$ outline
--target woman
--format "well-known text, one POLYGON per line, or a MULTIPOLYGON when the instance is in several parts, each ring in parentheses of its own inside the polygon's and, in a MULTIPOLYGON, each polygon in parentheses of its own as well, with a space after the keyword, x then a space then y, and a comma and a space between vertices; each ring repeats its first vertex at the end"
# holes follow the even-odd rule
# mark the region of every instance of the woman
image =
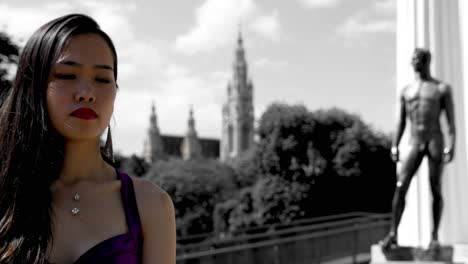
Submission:
POLYGON ((147 181, 131 177, 114 169, 101 154, 99 143, 100 136, 108 126, 113 110, 117 86, 117 55, 113 44, 107 34, 102 31, 94 20, 84 15, 72 14, 51 21, 40 28, 27 42, 21 55, 14 83, 0 109, 0 263, 175 263, 175 230, 174 209, 170 197, 158 187, 147 181))

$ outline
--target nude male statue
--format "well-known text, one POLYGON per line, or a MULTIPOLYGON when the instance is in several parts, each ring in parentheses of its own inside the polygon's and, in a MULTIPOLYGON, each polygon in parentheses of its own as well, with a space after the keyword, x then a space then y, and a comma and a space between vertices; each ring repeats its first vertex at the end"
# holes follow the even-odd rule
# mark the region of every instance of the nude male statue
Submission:
POLYGON ((397 184, 392 204, 393 212, 390 232, 380 243, 385 250, 397 246, 397 231, 405 206, 405 197, 412 178, 419 167, 424 157, 428 156, 429 174, 431 192, 433 197, 432 210, 433 226, 429 248, 439 248, 438 232, 443 206, 443 200, 441 190, 441 177, 444 163, 452 161, 454 155, 455 139, 454 109, 451 89, 449 85, 432 77, 430 71, 431 53, 427 50, 418 48, 414 51, 411 63, 415 73, 415 82, 404 87, 399 98, 399 117, 397 129, 391 150, 392 158, 395 162, 399 162, 399 152, 398 147, 408 119, 410 127, 410 143, 408 155, 402 162, 402 166, 398 176, 397 184), (445 113, 448 125, 449 144, 445 144, 439 120, 442 113, 445 113))

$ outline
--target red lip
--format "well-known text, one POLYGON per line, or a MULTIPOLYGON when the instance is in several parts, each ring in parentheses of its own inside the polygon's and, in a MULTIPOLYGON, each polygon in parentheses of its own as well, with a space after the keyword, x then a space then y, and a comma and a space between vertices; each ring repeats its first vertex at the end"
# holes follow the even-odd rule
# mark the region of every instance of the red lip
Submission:
POLYGON ((71 116, 77 117, 78 118, 87 120, 92 119, 96 119, 97 117, 97 115, 92 109, 88 108, 79 108, 71 113, 71 116))

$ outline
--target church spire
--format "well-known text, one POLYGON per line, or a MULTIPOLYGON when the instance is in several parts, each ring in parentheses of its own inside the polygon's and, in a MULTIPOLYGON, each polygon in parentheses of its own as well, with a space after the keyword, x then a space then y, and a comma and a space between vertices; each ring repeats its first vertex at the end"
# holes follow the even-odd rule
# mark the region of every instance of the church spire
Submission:
POLYGON ((221 147, 221 160, 226 161, 232 158, 236 158, 253 146, 254 126, 253 89, 253 85, 251 80, 248 75, 248 65, 245 57, 244 42, 240 26, 235 51, 235 59, 233 63, 233 72, 232 79, 228 82, 227 91, 227 99, 222 109, 223 123, 223 127, 221 147))
POLYGON ((201 146, 195 129, 195 122, 193 114, 193 108, 194 107, 190 106, 188 122, 188 128, 187 133, 184 138, 181 147, 182 157, 184 160, 188 160, 200 158, 202 154, 201 150, 201 146))
POLYGON ((155 104, 153 100, 151 109, 150 124, 150 128, 153 129, 157 128, 157 117, 156 113, 155 104))
POLYGON ((246 83, 247 81, 247 63, 245 57, 245 51, 243 45, 243 38, 241 30, 239 25, 239 30, 237 42, 237 45, 235 53, 235 60, 233 64, 233 77, 234 83, 242 83, 242 85, 246 83))
POLYGON ((236 62, 238 63, 245 64, 245 51, 243 45, 243 39, 241 30, 241 26, 239 24, 239 29, 237 42, 236 55, 236 62))
POLYGON ((241 25, 239 22, 238 35, 238 39, 237 43, 238 41, 238 46, 242 47, 243 42, 242 33, 241 25))
POLYGON ((158 159, 161 159, 164 153, 162 141, 159 129, 157 122, 157 118, 155 104, 156 103, 152 102, 150 120, 150 125, 148 131, 148 138, 145 143, 144 152, 145 160, 148 162, 154 162, 158 159))
POLYGON ((195 122, 193 114, 193 107, 194 106, 190 105, 189 113, 188 126, 188 133, 191 134, 195 133, 196 134, 195 126, 195 122))

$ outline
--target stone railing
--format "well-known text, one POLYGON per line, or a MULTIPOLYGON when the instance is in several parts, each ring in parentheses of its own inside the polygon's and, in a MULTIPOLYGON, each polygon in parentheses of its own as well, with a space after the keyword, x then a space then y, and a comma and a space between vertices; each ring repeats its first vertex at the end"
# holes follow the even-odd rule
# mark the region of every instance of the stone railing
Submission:
POLYGON ((308 263, 357 263, 370 260, 370 246, 385 236, 389 226, 390 215, 386 214, 354 213, 297 221, 287 226, 280 225, 258 228, 260 232, 255 234, 245 235, 226 240, 219 240, 187 245, 178 247, 177 263, 181 264, 196 263, 240 263, 244 264, 263 263, 287 264, 308 263), (270 231, 261 233, 262 229, 270 231))

